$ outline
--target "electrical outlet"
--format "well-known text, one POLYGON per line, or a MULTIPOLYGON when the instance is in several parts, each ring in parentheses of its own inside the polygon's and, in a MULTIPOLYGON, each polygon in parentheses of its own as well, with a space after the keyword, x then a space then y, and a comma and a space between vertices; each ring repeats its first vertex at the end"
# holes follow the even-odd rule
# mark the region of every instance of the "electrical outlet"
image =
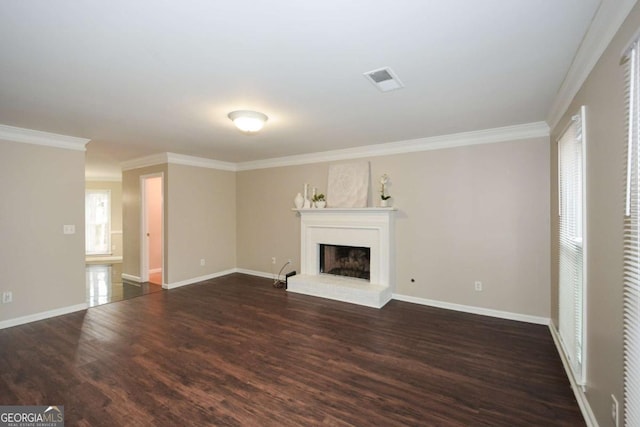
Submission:
POLYGON ((200 265, 203 266, 205 266, 206 262, 205 263, 205 259, 201 259, 200 261, 200 265))
POLYGON ((75 225, 63 225, 63 234, 68 235, 75 234, 75 225))
POLYGON ((272 264, 275 265, 276 263, 276 257, 272 257, 271 261, 272 259, 272 264))
POLYGON ((482 282, 480 281, 475 281, 474 284, 475 291, 481 291, 483 290, 482 286, 482 282))
POLYGON ((2 293, 2 303, 11 303, 12 301, 12 293, 11 291, 7 291, 2 293))
POLYGON ((611 417, 614 422, 614 427, 619 427, 619 407, 618 402, 615 396, 612 393, 611 398, 611 417))

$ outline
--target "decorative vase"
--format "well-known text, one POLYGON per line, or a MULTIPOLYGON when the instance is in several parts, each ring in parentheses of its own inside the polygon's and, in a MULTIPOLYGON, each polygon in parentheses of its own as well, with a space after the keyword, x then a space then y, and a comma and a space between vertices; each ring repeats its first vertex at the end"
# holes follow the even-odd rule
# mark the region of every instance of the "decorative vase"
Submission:
POLYGON ((380 207, 388 207, 389 205, 388 199, 384 200, 386 199, 381 199, 380 203, 380 207))
POLYGON ((295 208, 300 209, 303 207, 304 203, 304 199, 301 193, 297 193, 296 197, 294 199, 295 208))
POLYGON ((322 200, 320 201, 316 201, 315 204, 316 208, 325 208, 326 206, 326 201, 322 200))

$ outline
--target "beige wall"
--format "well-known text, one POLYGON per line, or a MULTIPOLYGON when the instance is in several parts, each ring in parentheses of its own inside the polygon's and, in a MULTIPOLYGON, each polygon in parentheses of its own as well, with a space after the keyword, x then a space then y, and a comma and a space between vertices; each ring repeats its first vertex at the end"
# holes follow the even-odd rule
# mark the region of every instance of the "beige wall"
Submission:
POLYGON ((169 272, 167 283, 171 284, 231 269, 236 266, 236 177, 234 172, 223 171, 206 168, 181 165, 169 164, 168 169, 169 182, 167 203, 169 216, 168 227, 170 237, 166 242, 168 257, 169 272), (205 266, 200 265, 200 259, 205 259, 205 266))
POLYGON ((0 293, 10 290, 13 294, 13 303, 0 305, 0 321, 11 319, 85 303, 84 245, 84 152, 4 141, 0 140, 0 192, 2 199, 0 206, 0 227, 3 243, 0 247, 0 269, 2 276, 0 283, 0 293), (72 235, 63 235, 64 224, 75 225, 76 233, 72 235))
POLYGON ((125 237, 123 268, 124 274, 140 277, 140 176, 162 172, 164 176, 164 231, 165 257, 164 283, 169 285, 232 269, 236 266, 236 173, 205 168, 172 164, 165 164, 131 170, 123 172, 123 222, 125 237), (205 259, 205 266, 200 265, 200 259, 205 259))
POLYGON ((620 61, 622 50, 640 25, 640 6, 636 6, 633 10, 573 101, 559 125, 552 131, 551 154, 551 166, 552 260, 552 293, 553 321, 557 325, 558 262, 557 185, 557 147, 555 141, 571 116, 577 113, 581 105, 587 105, 586 124, 587 139, 586 146, 587 214, 586 232, 587 242, 587 292, 586 343, 587 388, 585 394, 600 426, 613 426, 610 411, 611 393, 623 404, 623 327, 622 320, 623 216, 625 128, 624 76, 620 61))
POLYGON ((291 211, 294 206, 294 197, 298 192, 302 192, 304 183, 316 186, 319 192, 326 194, 328 163, 254 170, 237 173, 237 267, 260 272, 276 273, 288 259, 292 260, 293 268, 300 272, 300 224, 296 213, 291 211), (276 257, 276 266, 271 263, 271 257, 276 257))
POLYGON ((86 181, 85 186, 86 190, 110 190, 111 198, 111 251, 113 256, 122 256, 123 251, 122 222, 122 181, 86 181))
MULTIPOLYGON (((389 191, 398 210, 396 214, 396 293, 414 297, 543 317, 549 317, 549 156, 548 137, 524 141, 518 141, 371 158, 372 190, 377 205, 377 181, 383 173, 389 174, 392 180, 389 191), (476 292, 473 285, 475 280, 483 281, 484 291, 476 292)), ((277 271, 288 258, 293 260, 293 268, 299 271, 299 219, 291 210, 295 196, 306 182, 326 193, 328 163, 315 164, 238 172, 238 267, 263 272, 277 271), (278 264, 273 268, 270 260, 275 255, 278 264)))
MULTIPOLYGON (((123 273, 129 275, 134 276, 139 278, 141 274, 140 253, 141 249, 140 244, 141 210, 141 197, 140 176, 160 173, 164 173, 164 200, 167 201, 167 188, 169 180, 167 172, 168 168, 168 164, 161 164, 147 167, 124 171, 122 184, 123 198, 122 202, 123 210, 123 273)), ((167 226, 168 216, 166 203, 165 202, 164 213, 164 232, 165 244, 169 237, 167 226)), ((166 276, 169 269, 167 261, 167 254, 165 250, 165 269, 164 273, 166 282, 166 276)))

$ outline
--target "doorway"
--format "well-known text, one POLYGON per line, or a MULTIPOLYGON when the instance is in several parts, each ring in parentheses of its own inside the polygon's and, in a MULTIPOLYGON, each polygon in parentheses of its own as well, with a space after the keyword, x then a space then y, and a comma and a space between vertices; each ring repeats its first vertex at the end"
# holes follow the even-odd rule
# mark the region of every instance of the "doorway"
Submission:
POLYGON ((140 276, 142 281, 160 285, 164 284, 164 257, 163 214, 164 210, 163 191, 163 173, 147 175, 141 176, 141 235, 140 239, 141 245, 141 272, 140 276))

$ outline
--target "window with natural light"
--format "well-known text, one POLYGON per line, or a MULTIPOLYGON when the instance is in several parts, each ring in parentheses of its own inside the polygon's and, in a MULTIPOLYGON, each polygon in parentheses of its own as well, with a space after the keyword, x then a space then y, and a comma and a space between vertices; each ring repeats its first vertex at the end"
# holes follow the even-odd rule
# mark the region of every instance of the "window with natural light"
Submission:
POLYGON ((85 226, 86 246, 85 250, 87 255, 109 255, 111 246, 110 237, 110 222, 111 218, 110 197, 110 190, 86 190, 85 201, 85 226))
POLYGON ((585 277, 584 273, 585 239, 583 229, 584 217, 584 153, 585 143, 584 122, 585 108, 582 107, 579 114, 575 115, 558 141, 559 204, 559 334, 562 346, 570 365, 576 384, 585 385, 585 339, 584 323, 585 293, 584 289, 585 277))
POLYGON ((639 42, 635 41, 625 53, 623 60, 626 74, 627 128, 626 196, 624 222, 624 310, 623 314, 624 324, 624 391, 625 407, 624 414, 626 426, 640 426, 640 274, 639 206, 640 200, 640 160, 638 153, 640 146, 639 142, 640 104, 640 61, 638 57, 639 42))

